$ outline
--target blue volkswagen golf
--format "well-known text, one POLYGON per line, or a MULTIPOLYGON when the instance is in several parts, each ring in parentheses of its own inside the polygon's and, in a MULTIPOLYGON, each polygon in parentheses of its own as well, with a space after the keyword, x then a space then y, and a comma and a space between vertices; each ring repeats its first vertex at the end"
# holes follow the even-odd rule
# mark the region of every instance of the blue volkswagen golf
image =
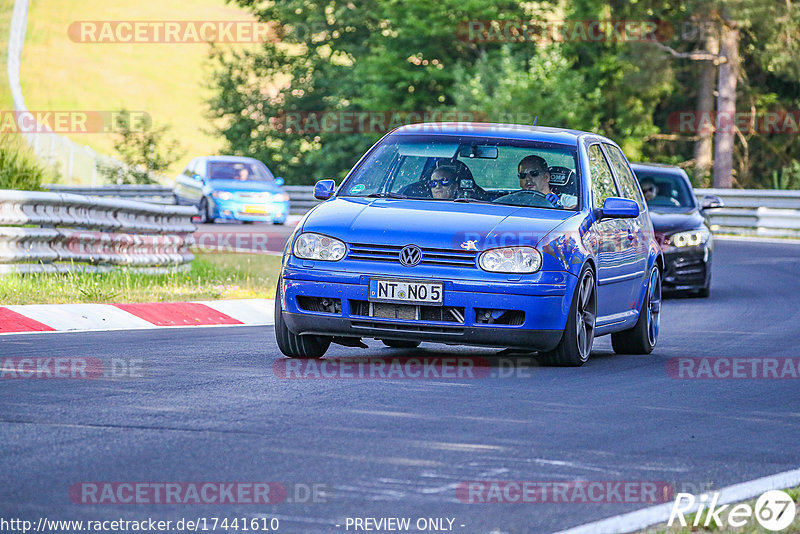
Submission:
POLYGON ((424 341, 539 351, 543 363, 578 367, 588 360, 595 336, 610 334, 616 353, 647 354, 655 348, 659 330, 663 260, 640 188, 623 153, 613 141, 595 134, 554 128, 467 123, 438 123, 402 127, 386 135, 361 158, 337 190, 332 179, 317 182, 314 195, 323 202, 306 214, 286 244, 276 297, 275 328, 278 346, 287 357, 320 358, 332 343, 363 347, 362 338, 376 338, 390 347, 414 348, 424 341))

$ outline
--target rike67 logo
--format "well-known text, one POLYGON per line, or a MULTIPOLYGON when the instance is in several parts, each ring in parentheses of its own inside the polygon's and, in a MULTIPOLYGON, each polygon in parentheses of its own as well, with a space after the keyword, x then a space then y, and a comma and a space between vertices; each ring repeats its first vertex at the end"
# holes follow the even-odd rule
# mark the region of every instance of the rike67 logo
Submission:
POLYGON ((767 530, 775 532, 782 531, 791 525, 796 515, 796 504, 790 495, 780 490, 771 490, 764 493, 757 499, 755 506, 745 503, 741 503, 731 506, 731 504, 719 504, 720 493, 703 494, 698 497, 688 493, 677 493, 668 522, 668 526, 672 526, 676 520, 683 527, 688 526, 685 514, 694 513, 693 527, 720 528, 727 526, 737 528, 745 526, 753 516, 761 527, 767 530))

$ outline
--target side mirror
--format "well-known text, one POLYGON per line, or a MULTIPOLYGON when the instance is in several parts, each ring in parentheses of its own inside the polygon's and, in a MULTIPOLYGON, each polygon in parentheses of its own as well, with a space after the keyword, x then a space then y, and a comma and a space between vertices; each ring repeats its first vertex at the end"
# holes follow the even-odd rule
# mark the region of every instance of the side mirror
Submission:
POLYGON ((194 180, 202 182, 204 181, 202 176, 199 174, 193 174, 192 177, 194 180))
POLYGON ((602 209, 596 210, 595 217, 598 221, 605 218, 635 218, 639 216, 640 212, 638 204, 634 200, 616 197, 609 197, 604 202, 602 209))
POLYGON ((321 180, 316 183, 314 189, 314 197, 319 200, 326 200, 333 196, 335 189, 335 180, 325 179, 327 180, 321 180))
POLYGON ((284 185, 285 181, 282 177, 276 177, 274 181, 274 183, 276 186, 280 186, 284 185))
POLYGON ((716 195, 707 195, 703 197, 702 208, 703 210, 710 209, 720 208, 724 207, 724 203, 722 199, 716 195))

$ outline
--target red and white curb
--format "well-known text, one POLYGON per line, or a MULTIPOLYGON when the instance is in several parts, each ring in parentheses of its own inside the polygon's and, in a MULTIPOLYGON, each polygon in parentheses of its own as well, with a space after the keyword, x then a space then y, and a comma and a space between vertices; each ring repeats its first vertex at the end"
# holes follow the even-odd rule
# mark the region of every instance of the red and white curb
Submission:
POLYGON ((244 299, 242 300, 115 304, 0 305, 0 335, 39 332, 122 330, 167 327, 256 325, 274 325, 274 300, 264 299, 244 299))

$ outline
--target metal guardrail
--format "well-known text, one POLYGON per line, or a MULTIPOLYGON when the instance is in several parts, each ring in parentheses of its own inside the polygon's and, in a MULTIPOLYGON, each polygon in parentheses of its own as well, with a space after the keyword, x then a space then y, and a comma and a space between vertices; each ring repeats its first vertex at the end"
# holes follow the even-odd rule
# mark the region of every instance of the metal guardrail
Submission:
POLYGON ((64 193, 84 195, 104 197, 110 197, 162 204, 176 204, 176 199, 172 188, 158 185, 112 185, 97 187, 84 187, 68 186, 56 184, 50 184, 44 186, 48 191, 56 193, 64 193))
POLYGON ((283 188, 290 196, 290 213, 295 214, 303 214, 321 202, 313 197, 314 186, 296 186, 284 185, 283 188))
POLYGON ((0 190, 0 272, 61 272, 74 270, 104 271, 121 266, 131 267, 138 271, 155 274, 185 268, 194 257, 189 248, 194 242, 192 235, 196 228, 190 220, 198 211, 193 207, 163 205, 120 199, 111 199, 71 194, 0 190))
POLYGON ((695 193, 700 203, 705 195, 715 195, 721 197, 726 207, 706 211, 712 231, 724 233, 742 234, 769 237, 800 237, 800 191, 770 190, 704 189, 695 189, 695 193))

